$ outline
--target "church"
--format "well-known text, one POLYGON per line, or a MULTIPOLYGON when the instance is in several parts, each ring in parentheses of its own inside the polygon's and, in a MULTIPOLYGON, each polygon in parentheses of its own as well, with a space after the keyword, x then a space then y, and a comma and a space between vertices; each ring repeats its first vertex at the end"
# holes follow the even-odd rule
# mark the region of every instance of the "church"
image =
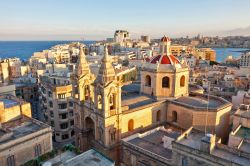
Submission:
POLYGON ((83 48, 80 48, 80 55, 76 67, 76 71, 71 77, 73 84, 72 90, 74 102, 75 127, 75 142, 77 147, 84 151, 91 147, 94 147, 118 162, 120 156, 120 152, 119 148, 121 139, 137 133, 146 131, 161 125, 170 124, 183 129, 187 129, 191 127, 204 132, 216 134, 222 141, 226 141, 229 130, 230 113, 232 105, 231 103, 219 97, 197 93, 197 91, 189 91, 189 69, 187 65, 179 61, 176 57, 171 54, 171 39, 165 36, 160 39, 160 54, 145 62, 140 70, 140 83, 135 83, 125 84, 119 71, 114 69, 111 58, 108 54, 107 46, 101 62, 98 75, 94 75, 91 71, 84 54, 83 48))

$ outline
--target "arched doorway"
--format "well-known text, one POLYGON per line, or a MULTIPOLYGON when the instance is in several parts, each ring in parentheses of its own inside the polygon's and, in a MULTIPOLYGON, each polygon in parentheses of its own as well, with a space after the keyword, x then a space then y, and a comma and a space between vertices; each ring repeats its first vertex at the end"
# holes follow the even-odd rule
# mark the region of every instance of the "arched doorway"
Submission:
POLYGON ((85 119, 86 129, 88 133, 88 136, 92 138, 95 138, 95 125, 93 120, 89 117, 88 117, 85 119))

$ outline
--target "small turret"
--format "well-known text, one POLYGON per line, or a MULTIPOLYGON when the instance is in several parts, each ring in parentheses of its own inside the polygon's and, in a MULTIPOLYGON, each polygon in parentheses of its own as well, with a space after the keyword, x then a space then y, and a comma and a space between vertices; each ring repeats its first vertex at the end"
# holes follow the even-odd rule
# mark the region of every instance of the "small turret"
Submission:
POLYGON ((104 85, 109 82, 114 80, 115 78, 115 71, 113 65, 112 67, 112 62, 108 54, 108 50, 106 45, 105 48, 104 55, 103 57, 101 63, 102 61, 99 71, 96 81, 96 82, 100 83, 104 85))
POLYGON ((83 50, 82 46, 79 45, 80 52, 79 53, 78 61, 77 61, 75 73, 78 77, 78 78, 82 76, 83 75, 89 74, 90 72, 89 65, 85 57, 85 54, 83 50))

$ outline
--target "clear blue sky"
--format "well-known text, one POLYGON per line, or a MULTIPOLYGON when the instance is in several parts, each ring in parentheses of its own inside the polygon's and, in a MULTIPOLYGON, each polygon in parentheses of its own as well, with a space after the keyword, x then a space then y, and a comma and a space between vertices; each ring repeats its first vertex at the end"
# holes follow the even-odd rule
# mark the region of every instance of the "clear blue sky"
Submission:
POLYGON ((250 0, 0 0, 0 40, 36 40, 79 39, 84 37, 86 39, 104 39, 108 37, 112 37, 115 29, 124 29, 130 31, 133 37, 137 37, 142 34, 146 34, 156 38, 165 34, 171 37, 191 35, 200 33, 206 35, 223 35, 229 31, 241 31, 237 28, 244 28, 243 35, 248 35, 246 28, 250 27, 250 11, 249 13, 250 4, 250 0))

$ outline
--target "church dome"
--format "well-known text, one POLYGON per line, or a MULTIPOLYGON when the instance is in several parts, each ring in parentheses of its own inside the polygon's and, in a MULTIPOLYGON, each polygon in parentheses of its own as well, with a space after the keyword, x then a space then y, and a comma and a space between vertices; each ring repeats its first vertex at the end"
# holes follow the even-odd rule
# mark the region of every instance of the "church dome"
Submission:
POLYGON ((169 37, 166 37, 165 35, 161 38, 161 42, 167 42, 171 41, 169 37))
POLYGON ((180 62, 175 56, 171 55, 159 55, 152 57, 152 59, 150 61, 151 64, 157 64, 155 63, 164 64, 169 64, 173 65, 176 64, 180 64, 180 62))

